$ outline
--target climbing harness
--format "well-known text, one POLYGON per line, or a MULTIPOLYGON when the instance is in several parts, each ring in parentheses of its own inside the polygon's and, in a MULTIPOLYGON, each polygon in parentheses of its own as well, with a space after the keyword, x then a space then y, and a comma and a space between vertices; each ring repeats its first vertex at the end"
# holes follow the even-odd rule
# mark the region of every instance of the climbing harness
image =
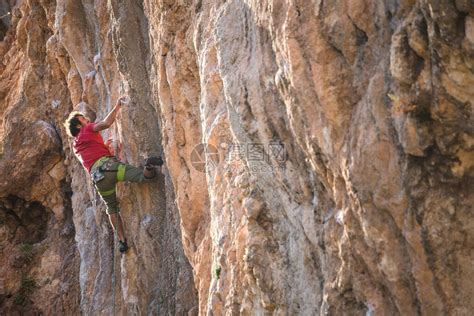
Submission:
POLYGON ((91 173, 90 173, 92 181, 96 187, 96 189, 101 196, 104 197, 110 196, 116 192, 116 188, 115 186, 108 190, 100 190, 98 186, 97 186, 99 182, 106 178, 105 172, 116 172, 116 180, 119 182, 124 181, 125 177, 126 169, 126 165, 125 165, 119 161, 114 157, 103 157, 93 164, 91 173), (118 164, 115 169, 114 166, 115 164, 118 164))
POLYGON ((96 161, 93 165, 90 172, 91 178, 94 184, 97 185, 97 183, 104 179, 105 177, 104 171, 106 171, 105 165, 107 165, 107 162, 110 161, 110 157, 108 157, 104 156, 96 161))
POLYGON ((101 180, 105 178, 105 175, 100 168, 97 169, 91 172, 91 177, 94 184, 96 184, 101 181, 101 180))

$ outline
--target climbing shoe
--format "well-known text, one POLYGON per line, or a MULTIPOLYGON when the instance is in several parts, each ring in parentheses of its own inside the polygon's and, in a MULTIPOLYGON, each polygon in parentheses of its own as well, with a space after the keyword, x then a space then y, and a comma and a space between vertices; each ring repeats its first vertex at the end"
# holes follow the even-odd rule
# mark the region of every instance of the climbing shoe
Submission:
POLYGON ((119 241, 119 250, 121 254, 125 253, 128 249, 129 248, 127 242, 125 241, 119 241))
POLYGON ((145 160, 145 166, 147 169, 151 169, 155 166, 161 166, 163 165, 163 161, 161 157, 150 157, 145 160))

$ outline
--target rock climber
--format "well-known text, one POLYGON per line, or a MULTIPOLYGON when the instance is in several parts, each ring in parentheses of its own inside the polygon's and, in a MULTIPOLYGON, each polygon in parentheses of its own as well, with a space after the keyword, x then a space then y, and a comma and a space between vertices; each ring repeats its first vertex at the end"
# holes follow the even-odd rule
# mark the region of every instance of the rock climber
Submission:
POLYGON ((142 182, 150 180, 156 177, 157 171, 161 172, 161 167, 164 161, 159 157, 151 157, 145 160, 145 165, 143 169, 126 164, 118 160, 112 153, 109 147, 105 143, 99 131, 109 128, 113 124, 122 105, 126 103, 126 97, 120 97, 113 108, 104 119, 98 122, 91 122, 83 113, 75 111, 71 112, 64 124, 68 135, 74 137, 73 148, 74 153, 84 167, 89 173, 97 191, 105 203, 108 216, 113 230, 117 233, 119 240, 119 252, 124 253, 129 249, 125 235, 123 221, 120 213, 119 204, 116 194, 116 183, 119 181, 142 182))

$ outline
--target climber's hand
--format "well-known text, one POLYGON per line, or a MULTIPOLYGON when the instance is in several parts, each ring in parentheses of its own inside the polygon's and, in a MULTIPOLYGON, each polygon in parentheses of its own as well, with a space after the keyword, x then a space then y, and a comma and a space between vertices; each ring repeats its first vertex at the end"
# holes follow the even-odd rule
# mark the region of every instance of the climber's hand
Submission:
POLYGON ((105 144, 106 146, 109 150, 112 155, 116 154, 114 152, 113 142, 112 138, 111 138, 107 140, 105 144))
POLYGON ((100 67, 100 60, 101 58, 100 53, 95 56, 94 57, 93 62, 96 70, 97 69, 100 67))
POLYGON ((122 96, 117 100, 116 105, 128 105, 129 101, 128 97, 124 96, 122 96))

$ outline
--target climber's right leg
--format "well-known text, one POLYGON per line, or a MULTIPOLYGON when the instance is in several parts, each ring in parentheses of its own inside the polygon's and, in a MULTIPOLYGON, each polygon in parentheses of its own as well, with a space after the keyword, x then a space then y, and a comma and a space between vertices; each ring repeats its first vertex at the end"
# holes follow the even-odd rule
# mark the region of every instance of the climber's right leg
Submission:
POLYGON ((128 249, 127 241, 125 235, 123 221, 120 212, 115 212, 117 213, 110 213, 108 214, 111 225, 116 232, 119 239, 119 251, 122 253, 126 252, 128 249))
POLYGON ((109 220, 113 228, 117 233, 119 240, 124 241, 126 240, 124 232, 124 227, 123 223, 122 218, 119 212, 115 212, 117 213, 112 213, 108 214, 109 218, 109 220))

